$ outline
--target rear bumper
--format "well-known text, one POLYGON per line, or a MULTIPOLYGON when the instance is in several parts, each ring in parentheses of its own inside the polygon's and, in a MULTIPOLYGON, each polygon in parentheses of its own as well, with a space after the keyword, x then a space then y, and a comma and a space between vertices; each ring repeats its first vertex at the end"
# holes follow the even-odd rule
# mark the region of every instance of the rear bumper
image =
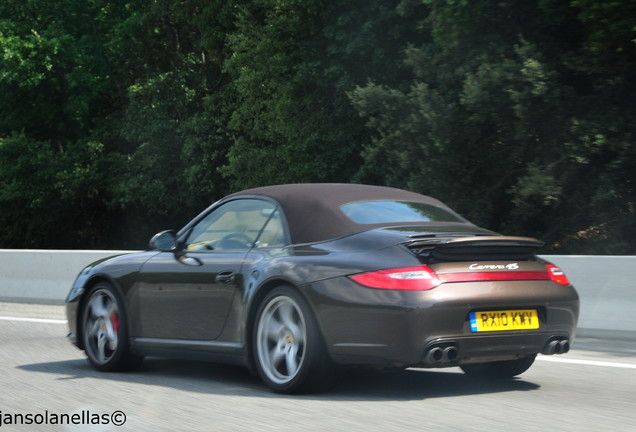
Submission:
POLYGON ((346 278, 337 278, 314 284, 305 293, 310 296, 329 352, 335 362, 346 364, 369 364, 391 366, 418 366, 439 367, 478 362, 514 359, 544 351, 549 342, 556 339, 571 341, 574 337, 579 311, 579 298, 573 287, 559 285, 550 281, 497 281, 443 284, 429 291, 395 291, 365 288, 346 278), (540 320, 540 329, 472 333, 468 316, 470 311, 537 308, 540 320), (456 349, 451 362, 433 362, 426 358, 429 351, 434 346, 443 347, 452 346, 456 349))

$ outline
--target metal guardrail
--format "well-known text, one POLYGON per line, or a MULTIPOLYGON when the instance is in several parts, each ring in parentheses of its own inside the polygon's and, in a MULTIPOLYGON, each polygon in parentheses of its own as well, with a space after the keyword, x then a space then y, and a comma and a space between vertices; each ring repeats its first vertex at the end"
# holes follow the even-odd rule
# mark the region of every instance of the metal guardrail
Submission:
MULTIPOLYGON (((581 299, 581 310, 578 335, 581 336, 636 339, 636 260, 636 256, 574 256, 552 255, 542 257, 562 268, 578 291, 581 299)), ((0 301, 8 301, 29 303, 62 304, 74 279, 84 266, 102 258, 131 251, 93 251, 43 250, 0 250, 0 301)))

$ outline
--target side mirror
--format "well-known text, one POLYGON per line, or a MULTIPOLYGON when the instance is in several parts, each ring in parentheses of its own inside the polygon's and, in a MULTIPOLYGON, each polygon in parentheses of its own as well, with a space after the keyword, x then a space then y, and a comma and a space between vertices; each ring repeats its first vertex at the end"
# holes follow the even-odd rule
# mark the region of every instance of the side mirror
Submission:
POLYGON ((171 230, 166 230, 168 231, 163 231, 154 235, 150 241, 149 244, 150 249, 154 250, 158 250, 162 252, 173 252, 177 250, 177 238, 175 232, 171 230))

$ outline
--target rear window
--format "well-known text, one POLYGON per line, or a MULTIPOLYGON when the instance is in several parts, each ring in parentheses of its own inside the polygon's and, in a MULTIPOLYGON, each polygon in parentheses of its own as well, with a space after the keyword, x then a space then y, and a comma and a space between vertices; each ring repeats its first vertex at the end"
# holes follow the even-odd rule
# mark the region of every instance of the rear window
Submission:
POLYGON ((415 202, 393 201, 365 201, 350 203, 340 206, 341 211, 350 219, 355 223, 362 224, 399 223, 412 222, 464 222, 464 220, 447 210, 430 204, 415 202))

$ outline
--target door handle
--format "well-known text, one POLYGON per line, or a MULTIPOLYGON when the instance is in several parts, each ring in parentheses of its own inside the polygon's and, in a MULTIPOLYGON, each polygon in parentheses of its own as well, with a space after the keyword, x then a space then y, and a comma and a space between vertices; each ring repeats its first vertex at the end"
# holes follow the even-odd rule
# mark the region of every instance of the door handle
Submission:
POLYGON ((197 258, 195 257, 191 257, 184 255, 182 255, 177 258, 180 263, 185 265, 194 266, 202 266, 203 262, 197 258))
POLYGON ((216 275, 215 280, 219 283, 228 284, 233 282, 235 278, 235 273, 232 271, 224 271, 220 272, 216 275))

